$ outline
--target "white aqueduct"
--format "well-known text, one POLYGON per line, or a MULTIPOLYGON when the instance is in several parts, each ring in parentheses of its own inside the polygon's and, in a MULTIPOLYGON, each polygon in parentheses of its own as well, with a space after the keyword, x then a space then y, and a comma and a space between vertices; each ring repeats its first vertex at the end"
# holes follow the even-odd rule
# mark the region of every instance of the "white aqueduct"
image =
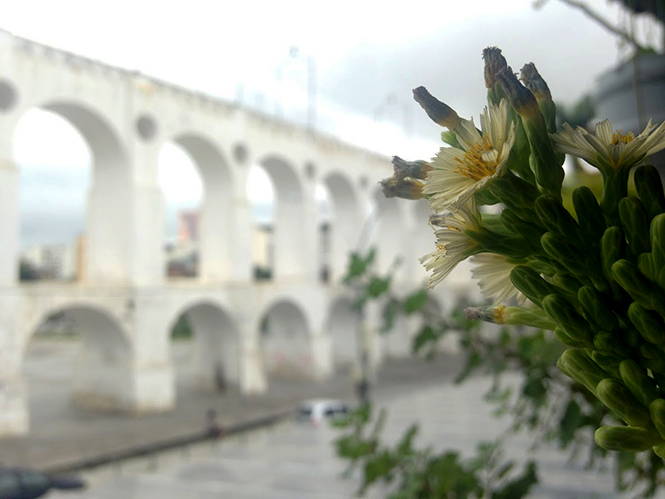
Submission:
MULTIPOLYGON (((73 390, 77 402, 91 408, 121 410, 137 413, 170 410, 176 402, 168 333, 179 316, 186 312, 194 330, 202 386, 212 384, 218 366, 223 366, 225 378, 245 393, 259 393, 268 389, 268 377, 289 371, 319 379, 329 376, 337 365, 356 360, 357 319, 350 309, 351 298, 338 282, 350 250, 354 249, 372 204, 379 214, 371 237, 379 248, 378 267, 387 267, 398 253, 405 259, 399 276, 405 287, 422 284, 425 274, 416 260, 432 246, 427 205, 387 200, 378 195, 377 182, 392 173, 389 159, 217 99, 52 48, 0 31, 0 435, 26 434, 29 429, 27 396, 22 367, 27 343, 40 324, 54 312, 63 312, 74 322, 83 340, 73 390), (18 284, 20 172, 11 154, 15 124, 32 107, 56 112, 79 130, 91 150, 93 162, 86 223, 88 243, 86 282, 18 284), (158 184, 158 154, 165 141, 175 141, 193 157, 204 183, 199 278, 188 282, 169 283, 164 277, 164 199, 158 184), (272 179, 276 195, 274 279, 260 284, 252 280, 250 253, 251 205, 245 194, 249 166, 259 163, 272 179), (316 182, 325 183, 333 203, 331 285, 318 280, 317 209, 314 194, 316 182), (268 319, 269 335, 261 335, 261 323, 268 319)), ((385 355, 405 355, 411 342, 405 330, 370 342, 372 358, 378 363, 385 355)), ((440 293, 441 305, 455 290, 450 285, 440 293)))

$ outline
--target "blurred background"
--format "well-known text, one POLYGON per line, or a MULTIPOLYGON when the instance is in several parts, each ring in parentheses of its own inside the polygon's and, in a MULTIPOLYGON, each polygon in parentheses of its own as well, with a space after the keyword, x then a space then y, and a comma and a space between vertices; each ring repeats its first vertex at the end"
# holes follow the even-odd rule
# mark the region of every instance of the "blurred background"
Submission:
MULTIPOLYGON (((562 119, 585 128, 608 116, 617 128, 640 130, 648 118, 665 119, 664 9, 662 0, 589 0, 583 5, 574 0, 532 0, 398 3, 341 0, 332 4, 301 1, 267 2, 169 2, 117 0, 113 2, 23 0, 4 9, 0 29, 20 37, 156 79, 251 110, 254 114, 299 125, 297 129, 332 137, 385 156, 386 177, 390 175, 389 156, 398 155, 409 160, 431 158, 439 149, 441 128, 430 120, 412 98, 412 89, 422 85, 464 117, 477 119, 486 104, 481 53, 486 46, 499 46, 515 72, 532 61, 548 83, 562 119)), ((0 457, 14 457, 22 464, 53 464, 59 460, 59 444, 74 434, 79 441, 64 445, 68 457, 98 452, 165 437, 200 424, 217 436, 217 408, 222 421, 241 421, 249 415, 293 406, 301 397, 322 394, 320 385, 273 379, 268 393, 252 398, 230 388, 216 360, 207 374, 213 390, 194 395, 200 352, 193 353, 192 331, 198 327, 212 337, 230 324, 219 314, 192 327, 185 311, 171 329, 170 338, 179 402, 173 414, 141 420, 78 409, 69 404, 71 378, 80 339, 73 317, 63 312, 46 317, 25 349, 22 369, 29 386, 31 436, 0 441, 0 457)), ((85 250, 86 214, 93 165, 91 149, 77 129, 56 113, 34 108, 23 114, 13 135, 13 156, 20 168, 20 281, 83 281, 80 271, 85 250)), ((199 277, 198 252, 203 185, 196 163, 182 145, 168 140, 159 152, 159 183, 165 199, 164 273, 168 278, 199 277)), ((416 416, 439 430, 439 411, 450 410, 448 433, 437 433, 438 442, 459 437, 468 448, 478 439, 473 423, 490 435, 500 427, 474 417, 482 411, 480 399, 465 404, 486 387, 476 387, 469 397, 461 392, 425 393, 412 404, 394 404, 404 426, 416 416), (439 405, 432 411, 427 404, 436 398, 439 405), (460 401, 452 410, 447 398, 460 401)), ((273 267, 273 231, 276 225, 276 188, 261 164, 251 165, 246 193, 251 204, 253 280, 270 280, 273 267)), ((378 399, 418 392, 421 382, 436 385, 459 369, 459 357, 450 356, 445 363, 422 371, 420 363, 388 365, 378 399)), ((331 314, 343 318, 335 331, 347 344, 352 365, 369 349, 362 342, 362 326, 347 300, 330 307, 331 314)), ((386 216, 383 228, 388 237, 414 250, 434 243, 425 221, 430 207, 423 201, 408 213, 423 223, 418 238, 404 232, 386 216)), ((327 187, 318 181, 315 195, 317 207, 317 251, 329 252, 334 203, 327 187)), ((345 366, 343 375, 332 366, 326 392, 351 397, 360 376, 358 365, 345 366)), ((411 352, 410 336, 396 346, 385 338, 386 359, 399 350, 401 363, 411 352)), ((265 342, 271 321, 292 312, 283 308, 266 313, 257 329, 265 342)), ((441 301, 448 308, 467 299, 453 285, 441 301)), ((329 459, 331 435, 316 438, 316 455, 329 459)), ((133 297, 123 304, 123 321, 131 322, 139 309, 133 297)), ((104 344, 94 361, 114 363, 112 348, 104 344)), ((35 285, 35 297, 57 300, 56 292, 35 285)), ((332 283, 324 264, 314 286, 332 283)), ((123 497, 142 497, 140 492, 116 490, 123 497)), ((283 457, 275 453, 265 464, 274 467, 283 457)), ((404 266, 418 267, 420 281, 425 274, 415 260, 404 266)), ((369 204, 381 205, 386 199, 369 198, 369 204)), ((562 472, 557 483, 565 484, 569 476, 562 472)), ((313 167, 303 178, 317 178, 313 167)), ((283 439, 292 453, 294 440, 283 439)), ((363 205, 363 218, 373 209, 363 205)), ((146 287, 146 296, 160 286, 146 287)))

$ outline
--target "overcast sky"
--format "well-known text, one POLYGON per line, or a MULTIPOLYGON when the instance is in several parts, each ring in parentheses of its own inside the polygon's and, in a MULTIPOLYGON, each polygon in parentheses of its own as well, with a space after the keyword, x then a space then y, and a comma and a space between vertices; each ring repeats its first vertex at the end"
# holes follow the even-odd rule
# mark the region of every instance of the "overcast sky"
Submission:
MULTIPOLYGON (((489 0, 404 2, 348 1, 217 2, 197 0, 178 2, 123 0, 103 2, 69 0, 49 1, 21 0, 4 9, 0 27, 20 36, 157 77, 273 113, 279 109, 285 119, 304 123, 307 115, 307 59, 315 60, 317 128, 388 155, 429 158, 436 152, 439 128, 428 120, 411 97, 411 89, 422 84, 464 116, 479 116, 485 103, 481 53, 487 45, 499 46, 515 71, 533 61, 548 82, 556 100, 568 105, 593 88, 596 77, 616 64, 626 53, 612 36, 581 13, 553 0, 537 11, 530 0, 489 0), (290 47, 298 47, 299 57, 289 57, 290 47), (281 68, 281 84, 277 84, 276 69, 281 68)), ((54 119, 34 113, 25 118, 15 137, 15 156, 24 166, 22 194, 22 245, 68 240, 82 230, 90 158, 82 141, 54 119), (63 228, 48 237, 42 221, 48 218, 45 205, 59 222, 46 224, 63 228), (57 201, 59 213, 53 213, 53 205, 44 200, 57 201)), ((201 187, 186 157, 168 147, 163 154, 163 185, 171 208, 195 204, 201 187)), ((613 23, 626 21, 614 6, 602 0, 589 0, 613 23)), ((266 188, 256 184, 255 197, 268 197, 266 188)), ((642 29, 644 37, 660 40, 659 33, 642 29)))

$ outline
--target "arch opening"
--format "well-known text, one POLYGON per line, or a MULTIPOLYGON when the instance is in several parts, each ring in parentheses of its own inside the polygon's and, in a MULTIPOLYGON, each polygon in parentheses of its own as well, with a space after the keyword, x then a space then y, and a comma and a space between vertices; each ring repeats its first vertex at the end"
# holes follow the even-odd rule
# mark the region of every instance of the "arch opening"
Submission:
POLYGON ((80 409, 105 412, 127 411, 133 408, 133 401, 131 372, 132 366, 132 348, 125 333, 117 321, 108 312, 87 306, 71 306, 54 311, 46 316, 37 327, 33 327, 22 357, 23 369, 32 401, 40 401, 40 411, 30 410, 31 426, 36 427, 50 424, 53 418, 71 418, 68 407, 70 399, 80 409))
POLYGON ((240 382, 240 369, 238 331, 235 322, 229 313, 215 304, 203 302, 190 306, 177 317, 170 330, 173 360, 176 371, 176 390, 181 395, 193 389, 223 393, 237 389, 240 382))
POLYGON ((194 278, 199 275, 200 211, 201 202, 203 197, 203 186, 201 177, 193 160, 187 151, 173 142, 168 142, 162 146, 159 155, 159 183, 164 197, 165 209, 165 239, 164 243, 165 259, 165 266, 164 270, 167 278, 194 278))
POLYGON ((360 327, 359 317, 356 310, 352 306, 352 299, 343 297, 336 300, 331 307, 326 325, 326 328, 332 340, 334 363, 337 370, 355 371, 360 369, 361 354, 360 350, 362 346, 359 341, 360 327))
MULTIPOLYGON (((373 233, 371 237, 372 244, 376 247, 377 253, 376 259, 377 265, 378 272, 386 272, 394 265, 397 259, 405 257, 405 242, 406 226, 404 218, 398 202, 395 198, 386 198, 380 191, 376 191, 374 197, 374 203, 376 215, 373 233)), ((403 265, 396 270, 398 275, 402 274, 403 265)))
POLYGON ((323 185, 327 194, 327 205, 322 205, 319 201, 320 213, 327 214, 327 231, 322 232, 322 253, 325 257, 331 282, 337 282, 345 273, 350 251, 357 250, 359 232, 362 222, 357 196, 351 183, 346 177, 338 173, 333 173, 325 177, 323 185))
MULTIPOLYGON (((14 134, 13 155, 22 170, 21 212, 26 214, 21 221, 21 250, 25 252, 30 245, 39 247, 31 257, 38 260, 37 267, 43 266, 48 259, 57 260, 59 267, 74 267, 75 271, 57 271, 57 275, 63 275, 83 281, 91 279, 126 280, 131 273, 126 243, 129 239, 130 203, 126 203, 128 180, 128 166, 126 153, 115 130, 101 114, 84 104, 59 101, 52 101, 26 111, 19 120, 14 134), (57 235, 32 243, 30 234, 47 234, 55 231, 57 235), (81 240, 73 241, 73 234, 81 235, 81 240), (46 202, 45 197, 54 196, 53 202, 46 202), (54 246, 58 248, 47 251, 54 246)), ((33 278, 40 273, 24 265, 23 277, 33 278)))
POLYGON ((311 213, 305 207, 305 197, 300 179, 292 165, 283 159, 276 156, 269 156, 258 162, 271 179, 274 190, 274 213, 272 234, 274 259, 274 266, 273 271, 274 277, 289 277, 306 275, 314 266, 309 260, 313 255, 312 249, 316 241, 308 240, 314 236, 309 234, 311 213))
POLYGON ((19 232, 20 247, 18 264, 20 281, 50 280, 73 281, 83 277, 82 260, 82 245, 85 230, 86 198, 89 188, 92 163, 92 153, 84 137, 69 121, 53 112, 37 109, 29 109, 18 122, 13 137, 13 155, 20 168, 21 180, 19 232), (35 147, 35 142, 41 143, 39 147, 35 147))
POLYGON ((271 306, 262 316, 260 323, 260 336, 263 364, 266 372, 270 377, 287 379, 310 378, 314 376, 314 370, 311 347, 309 326, 304 312, 296 305, 289 301, 281 300, 271 306))
POLYGON ((275 202, 275 188, 271 178, 261 165, 252 165, 249 170, 246 187, 246 195, 252 205, 251 260, 253 276, 253 281, 269 281, 273 279, 275 263, 274 242, 275 202))
POLYGON ((167 277, 197 277, 205 281, 217 281, 229 278, 232 272, 232 239, 231 235, 233 218, 232 203, 232 176, 226 160, 218 148, 207 138, 194 134, 180 134, 162 146, 159 159, 160 169, 160 184, 165 196, 167 209, 166 238, 167 277))

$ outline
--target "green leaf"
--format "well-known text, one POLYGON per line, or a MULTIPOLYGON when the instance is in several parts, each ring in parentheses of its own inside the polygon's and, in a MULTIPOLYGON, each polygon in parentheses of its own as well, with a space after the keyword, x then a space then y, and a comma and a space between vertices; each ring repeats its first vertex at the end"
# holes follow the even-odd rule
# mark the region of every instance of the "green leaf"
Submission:
POLYGON ((429 297, 428 291, 425 287, 407 296, 404 302, 404 311, 408 316, 420 310, 428 303, 429 297))
POLYGON ((496 475, 497 478, 500 479, 504 478, 513 468, 515 463, 511 461, 502 466, 497 472, 496 475))
POLYGON ((559 442, 561 448, 565 448, 568 444, 574 440, 575 434, 582 424, 582 411, 578 403, 574 399, 570 399, 567 405, 563 415, 559 422, 559 442))
POLYGON ((483 360, 479 353, 474 351, 468 355, 465 366, 455 379, 454 382, 458 384, 465 380, 473 371, 483 363, 483 360))
POLYGON ((518 499, 526 496, 533 485, 538 484, 537 469, 535 462, 529 460, 522 475, 515 479, 506 483, 498 490, 492 494, 492 499, 518 499))
POLYGON ((366 291, 369 296, 373 298, 377 298, 388 291, 390 284, 390 278, 381 278, 374 275, 367 286, 366 291))
POLYGON ((417 334, 413 337, 412 352, 416 354, 420 353, 427 345, 435 342, 439 338, 435 331, 432 327, 428 325, 424 325, 417 334))
POLYGON ((418 432, 418 425, 415 423, 413 423, 404 434, 401 439, 397 446, 397 452, 401 457, 411 455, 414 453, 412 445, 414 439, 418 432))
POLYGON ((382 313, 383 323, 380 330, 381 333, 386 333, 392 330, 394 326, 399 312, 401 308, 401 303, 394 299, 389 299, 385 304, 383 308, 382 313))

